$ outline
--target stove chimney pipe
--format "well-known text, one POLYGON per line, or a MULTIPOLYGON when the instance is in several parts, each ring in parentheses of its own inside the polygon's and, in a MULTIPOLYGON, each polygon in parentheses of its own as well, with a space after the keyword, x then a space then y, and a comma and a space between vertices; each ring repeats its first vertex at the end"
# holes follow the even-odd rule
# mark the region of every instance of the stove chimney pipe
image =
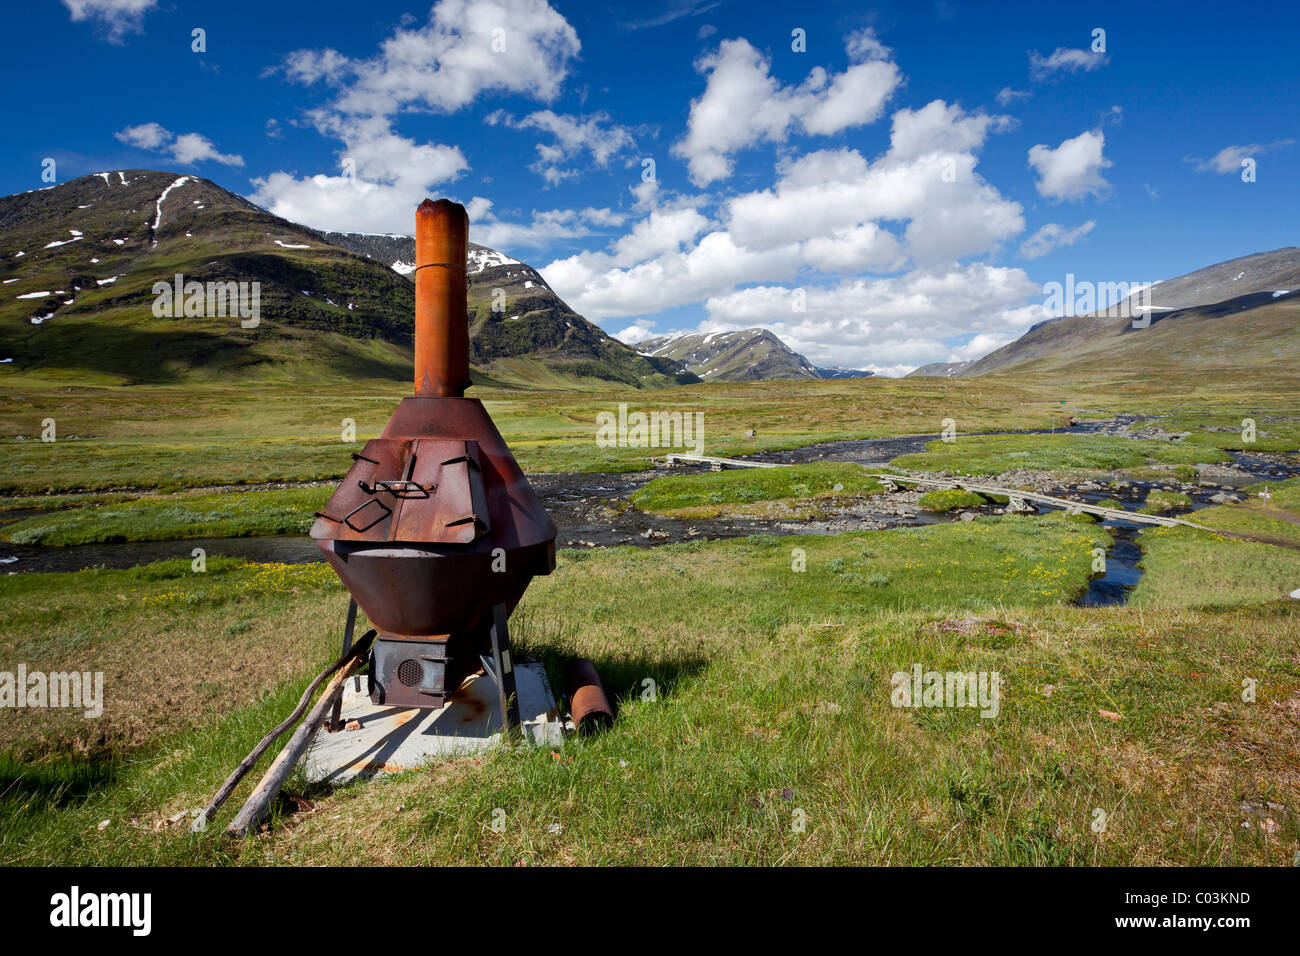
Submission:
POLYGON ((414 387, 416 397, 462 397, 466 388, 470 386, 466 259, 467 251, 468 216, 464 206, 445 199, 434 201, 427 199, 416 210, 415 333, 414 387))

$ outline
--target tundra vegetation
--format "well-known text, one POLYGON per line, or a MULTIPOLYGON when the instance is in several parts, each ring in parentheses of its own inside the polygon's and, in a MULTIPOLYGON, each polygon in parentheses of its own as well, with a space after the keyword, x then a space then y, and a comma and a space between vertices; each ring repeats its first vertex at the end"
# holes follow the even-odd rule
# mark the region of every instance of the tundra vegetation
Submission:
MULTIPOLYGON (((0 862, 33 864, 614 863, 1152 864, 1290 864, 1300 846, 1300 778, 1294 765, 1300 716, 1299 604, 1286 594, 1300 584, 1300 481, 1245 489, 1244 501, 1195 512, 1212 531, 1154 527, 1139 534, 1144 573, 1127 606, 1076 607, 1110 534, 1083 516, 983 516, 974 521, 832 535, 765 535, 655 547, 562 550, 555 574, 534 582, 512 622, 520 649, 544 661, 556 685, 566 658, 592 657, 620 709, 614 731, 556 749, 513 747, 331 790, 292 779, 265 835, 238 845, 204 834, 168 820, 201 806, 237 761, 289 710, 311 677, 338 652, 347 597, 328 566, 260 564, 212 557, 201 574, 185 559, 129 569, 0 575, 0 666, 104 672, 104 716, 91 721, 62 710, 11 710, 0 724, 0 862), (1000 673, 1002 700, 996 719, 968 709, 893 707, 890 676, 920 663, 926 670, 1000 673)), ((1206 385, 1193 394, 1156 379, 1085 388, 1031 380, 843 380, 695 386, 643 392, 481 390, 500 428, 527 468, 550 471, 643 469, 648 449, 597 448, 593 422, 620 401, 705 414, 706 454, 741 454, 834 439, 938 432, 942 418, 958 419, 959 438, 892 464, 922 471, 1162 474, 1226 460, 1233 437, 1220 429, 1250 413, 1272 440, 1296 448, 1294 390, 1264 379, 1238 392, 1206 385), (970 432, 1058 426, 1068 414, 1101 416, 1123 411, 1157 414, 1216 439, 1175 443, 1080 435, 976 436, 970 432)), ((350 462, 339 422, 354 419, 359 442, 376 434, 403 390, 391 382, 335 388, 96 388, 13 379, 0 415, 7 465, 2 478, 8 538, 48 544, 294 531, 328 487, 260 488, 261 484, 337 480, 350 462), (40 419, 57 418, 59 441, 39 442, 40 419), (32 500, 58 513, 29 515, 32 500)), ((855 467, 824 463, 800 468, 665 476, 643 487, 636 505, 650 510, 739 509, 880 493, 855 467)))
POLYGON ((668 475, 654 479, 631 496, 632 503, 639 509, 679 517, 715 517, 723 514, 745 515, 762 511, 753 507, 756 503, 815 504, 817 499, 843 499, 877 494, 884 489, 857 464, 822 463, 775 468, 736 469, 716 473, 668 475))
POLYGON ((896 467, 926 471, 940 471, 956 475, 994 475, 1018 469, 1044 470, 1066 474, 1091 471, 1120 471, 1151 464, 1186 465, 1229 461, 1231 457, 1221 449, 1203 444, 1190 446, 1152 440, 1138 440, 1110 435, 1053 434, 1049 435, 970 435, 951 442, 937 440, 927 443, 925 452, 901 456, 892 462, 896 467))
POLYGON ((987 503, 987 499, 977 493, 959 489, 940 489, 924 493, 919 500, 920 506, 927 511, 942 513, 954 510, 979 507, 987 503))
POLYGON ((1139 511, 1146 514, 1166 514, 1190 509, 1193 503, 1191 496, 1178 492, 1170 492, 1157 489, 1149 492, 1145 502, 1139 511))

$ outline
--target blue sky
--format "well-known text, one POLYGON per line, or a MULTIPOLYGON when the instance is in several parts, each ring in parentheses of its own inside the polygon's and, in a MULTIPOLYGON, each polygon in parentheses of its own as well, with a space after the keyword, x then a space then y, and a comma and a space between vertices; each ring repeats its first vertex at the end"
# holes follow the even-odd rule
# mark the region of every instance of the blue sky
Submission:
POLYGON ((1295 244, 1300 187, 1296 45, 1300 15, 1294 5, 1240 8, 1195 4, 738 3, 673 0, 620 5, 533 0, 444 0, 434 5, 48 0, 8 12, 5 37, 11 141, 0 163, 5 193, 37 188, 45 157, 55 158, 59 182, 106 169, 159 168, 198 173, 285 216, 321 228, 408 233, 414 208, 425 195, 450 195, 471 209, 471 237, 534 264, 569 304, 627 342, 670 331, 768 327, 815 362, 897 374, 925 362, 978 357, 1041 319, 1044 283, 1078 280, 1148 282, 1245 254, 1295 244), (1253 160, 1255 182, 1242 181, 1241 159, 1253 160), (203 29, 206 51, 194 52, 193 29, 203 29))

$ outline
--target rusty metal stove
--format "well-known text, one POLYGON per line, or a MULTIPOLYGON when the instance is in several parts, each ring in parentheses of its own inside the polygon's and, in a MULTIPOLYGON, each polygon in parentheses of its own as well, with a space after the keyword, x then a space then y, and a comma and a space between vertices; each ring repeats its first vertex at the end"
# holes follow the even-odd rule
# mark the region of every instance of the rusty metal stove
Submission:
POLYGON ((463 397, 469 384, 466 257, 468 220, 464 207, 446 200, 425 200, 416 211, 415 396, 403 399, 380 437, 367 443, 309 532, 378 633, 370 661, 371 697, 377 705, 440 708, 468 674, 491 664, 503 704, 513 684, 506 621, 534 576, 555 569, 555 527, 480 401, 463 397))

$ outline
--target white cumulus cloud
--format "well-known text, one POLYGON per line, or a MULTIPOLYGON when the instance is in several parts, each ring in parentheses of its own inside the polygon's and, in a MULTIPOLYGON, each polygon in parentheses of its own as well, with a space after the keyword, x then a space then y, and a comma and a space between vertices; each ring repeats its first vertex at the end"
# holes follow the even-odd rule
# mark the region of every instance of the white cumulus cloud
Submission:
POLYGON ((599 112, 586 116, 558 114, 548 109, 537 111, 520 118, 499 110, 484 118, 491 125, 503 125, 516 129, 533 129, 549 134, 553 142, 535 144, 539 159, 529 167, 543 177, 549 185, 554 185, 579 176, 581 170, 575 165, 566 165, 585 153, 596 168, 607 168, 614 157, 637 144, 629 129, 613 122, 608 114, 599 112))
POLYGON ((106 30, 106 38, 113 43, 121 43, 126 34, 143 32, 143 22, 145 15, 157 5, 157 0, 62 0, 73 22, 91 21, 96 22, 106 30))
POLYGON ((196 132, 176 135, 155 121, 134 126, 129 126, 114 134, 118 140, 128 145, 141 149, 160 152, 181 165, 193 165, 206 160, 232 166, 243 166, 244 162, 240 155, 221 153, 208 138, 196 132))
POLYGON ((1028 152, 1029 165, 1037 171, 1039 178, 1035 186, 1041 196, 1058 201, 1081 199, 1089 195, 1100 198, 1108 194, 1111 185, 1102 177, 1102 171, 1113 164, 1102 156, 1106 137, 1099 129, 1084 132, 1063 142, 1054 149, 1044 144, 1035 145, 1028 152))
POLYGON ((637 343, 650 335, 648 317, 667 309, 703 302, 708 317, 698 332, 766 327, 819 364, 869 368, 889 375, 993 341, 1002 344, 1045 316, 1032 300, 1041 290, 1020 270, 958 260, 989 253, 1024 229, 1023 210, 977 174, 978 154, 990 134, 1011 128, 1013 120, 934 101, 918 109, 899 109, 892 115, 890 149, 873 161, 851 148, 823 149, 781 160, 772 186, 724 199, 670 194, 661 187, 636 191, 638 202, 626 232, 604 248, 559 258, 541 269, 550 285, 576 309, 594 319, 630 318, 618 336, 637 343), (795 312, 796 288, 804 290, 805 312, 795 312))
POLYGON ((1037 80, 1045 79, 1059 72, 1075 73, 1092 71, 1100 68, 1108 62, 1108 55, 1081 49, 1057 48, 1049 55, 1045 57, 1033 50, 1029 55, 1031 77, 1037 80))
POLYGON ((406 108, 423 108, 449 113, 469 105, 483 92, 498 92, 549 101, 557 95, 580 46, 577 34, 564 17, 543 0, 440 0, 433 7, 426 25, 394 31, 371 58, 351 59, 332 49, 294 51, 285 58, 284 70, 291 79, 305 83, 323 81, 339 89, 334 108, 343 113, 366 115, 391 115, 406 108))
POLYGON ((1294 139, 1283 139, 1270 144, 1251 144, 1225 147, 1208 160, 1187 159, 1198 164, 1195 169, 1200 172, 1210 172, 1224 174, 1240 172, 1243 159, 1256 157, 1292 144, 1294 139))
POLYGON ((653 324, 650 320, 641 319, 612 336, 627 345, 634 346, 656 335, 650 328, 653 324))
POLYGON ((1044 316, 1042 305, 1030 301, 1041 296, 1041 289, 1020 269, 971 264, 917 271, 896 277, 846 279, 833 285, 806 288, 802 312, 796 312, 792 289, 779 286, 758 286, 708 298, 705 304, 709 317, 698 330, 717 331, 756 327, 767 328, 817 365, 871 369, 881 374, 893 374, 928 363, 977 357, 1017 337, 1044 316), (944 345, 946 339, 967 339, 957 346, 944 345))
POLYGON ((894 113, 890 149, 875 162, 848 148, 820 150, 780 162, 774 186, 722 201, 711 216, 709 198, 647 194, 648 211, 604 251, 587 251, 553 261, 542 269, 548 283, 575 308, 592 318, 637 318, 618 335, 629 343, 648 337, 646 315, 702 301, 709 317, 698 331, 768 328, 818 364, 869 368, 889 374, 947 357, 978 335, 993 335, 1000 344, 1043 317, 1041 307, 1028 304, 1039 289, 1020 270, 954 262, 961 257, 986 253, 1024 228, 1022 210, 976 174, 976 154, 992 132, 1010 127, 1009 121, 938 102, 894 113), (806 312, 795 313, 795 288, 805 290, 806 312), (874 278, 862 274, 894 272, 915 266, 897 276, 874 278))
POLYGON ((820 136, 876 121, 902 79, 901 71, 888 57, 888 52, 868 30, 852 34, 845 43, 851 64, 843 73, 831 74, 816 66, 800 85, 785 85, 771 75, 771 62, 743 38, 723 41, 717 50, 698 59, 696 69, 708 77, 704 93, 692 102, 685 135, 673 148, 673 153, 687 162, 692 180, 699 187, 731 175, 733 153, 764 141, 784 142, 793 129, 820 136))
MULTIPOLYGON (((289 80, 307 85, 321 84, 331 91, 329 103, 308 113, 308 120, 320 133, 341 142, 338 171, 302 177, 282 170, 254 180, 253 200, 281 216, 326 229, 410 232, 414 206, 437 187, 453 181, 470 168, 466 158, 457 146, 416 142, 393 128, 400 115, 411 112, 455 112, 487 94, 515 95, 545 102, 556 97, 581 47, 576 32, 563 16, 542 0, 438 0, 424 25, 397 28, 369 58, 350 58, 332 49, 299 50, 287 55, 280 69, 289 80)), ((507 232, 493 220, 497 241, 536 242, 543 238, 591 234, 579 212, 566 219, 556 211, 507 232)), ((555 113, 552 122, 540 117, 535 122, 555 135, 560 143, 548 157, 557 162, 585 131, 570 132, 555 113)), ((603 155, 604 143, 593 144, 588 130, 588 146, 603 155)))
POLYGON ((1096 225, 1095 221, 1090 220, 1073 229, 1068 229, 1060 224, 1050 223, 1043 226, 1021 244, 1019 250, 1021 256, 1030 259, 1041 257, 1055 249, 1071 245, 1089 233, 1096 225))

